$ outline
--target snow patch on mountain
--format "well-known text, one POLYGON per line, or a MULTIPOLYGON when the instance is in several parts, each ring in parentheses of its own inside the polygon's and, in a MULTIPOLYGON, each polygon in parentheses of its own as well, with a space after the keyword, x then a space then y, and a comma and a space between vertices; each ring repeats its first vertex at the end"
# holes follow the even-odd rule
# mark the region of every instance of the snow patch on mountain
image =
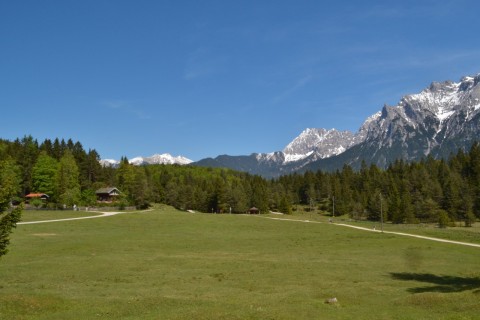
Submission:
POLYGON ((441 110, 441 112, 440 112, 436 115, 438 119, 442 122, 447 119, 456 112, 454 111, 449 111, 441 110))
POLYGON ((302 160, 308 157, 313 154, 314 151, 311 151, 305 154, 285 154, 285 158, 284 163, 294 162, 302 160))

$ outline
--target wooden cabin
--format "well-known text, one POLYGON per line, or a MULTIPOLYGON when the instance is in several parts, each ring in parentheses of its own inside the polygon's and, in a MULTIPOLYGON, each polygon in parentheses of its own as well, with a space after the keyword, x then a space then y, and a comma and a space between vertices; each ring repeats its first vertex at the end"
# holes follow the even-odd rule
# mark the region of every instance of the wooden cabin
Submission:
POLYGON ((100 202, 113 202, 120 196, 120 192, 117 188, 113 187, 109 187, 107 188, 101 188, 97 190, 96 191, 97 201, 100 202))
POLYGON ((41 200, 46 202, 49 198, 50 197, 46 194, 44 193, 30 193, 26 195, 25 196, 27 204, 30 200, 35 199, 41 199, 41 200))
POLYGON ((259 209, 255 207, 253 207, 249 209, 249 213, 252 214, 259 214, 259 209))

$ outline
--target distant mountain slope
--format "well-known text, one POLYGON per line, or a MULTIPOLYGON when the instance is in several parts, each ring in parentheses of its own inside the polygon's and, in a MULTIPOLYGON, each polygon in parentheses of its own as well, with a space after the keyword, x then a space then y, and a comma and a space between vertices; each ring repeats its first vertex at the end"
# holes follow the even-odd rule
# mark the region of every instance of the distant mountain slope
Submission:
POLYGON ((194 165, 210 167, 223 167, 243 171, 268 177, 273 177, 299 170, 305 163, 333 156, 343 152, 348 148, 357 143, 356 136, 348 131, 340 131, 333 129, 329 130, 323 129, 306 129, 296 138, 281 151, 269 153, 252 154, 248 156, 236 156, 222 155, 215 158, 207 158, 194 163, 194 165))

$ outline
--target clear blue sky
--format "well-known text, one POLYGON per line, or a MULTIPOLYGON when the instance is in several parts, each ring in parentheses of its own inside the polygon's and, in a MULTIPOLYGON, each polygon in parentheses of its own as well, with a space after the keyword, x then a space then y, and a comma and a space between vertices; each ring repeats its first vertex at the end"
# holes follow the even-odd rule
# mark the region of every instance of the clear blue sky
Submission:
POLYGON ((356 131, 365 119, 386 104, 395 105, 402 95, 419 92, 432 81, 459 80, 461 76, 480 73, 479 0, 433 1, 331 1, 311 0, 240 1, 229 0, 181 1, 60 0, 0 1, 0 105, 1 115, 0 138, 12 140, 29 134, 41 141, 58 137, 82 142, 85 149, 94 148, 105 158, 149 156, 155 153, 169 153, 197 160, 222 154, 239 155, 280 150, 306 128, 333 128, 356 131))

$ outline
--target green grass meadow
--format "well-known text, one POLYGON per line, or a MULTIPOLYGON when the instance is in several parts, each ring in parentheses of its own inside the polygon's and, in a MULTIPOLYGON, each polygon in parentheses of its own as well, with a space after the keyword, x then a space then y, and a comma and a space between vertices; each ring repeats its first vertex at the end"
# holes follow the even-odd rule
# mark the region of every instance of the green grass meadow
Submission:
MULTIPOLYGON (((480 249, 392 235, 368 232, 327 224, 316 224, 271 220, 256 216, 232 215, 190 214, 164 207, 149 212, 124 214, 103 218, 17 226, 11 238, 10 252, 0 259, 0 319, 456 319, 480 319, 480 249), (325 300, 337 297, 338 303, 328 305, 325 300)), ((49 217, 62 218, 62 212, 49 213, 49 217)), ((32 211, 24 219, 36 220, 32 211)))

